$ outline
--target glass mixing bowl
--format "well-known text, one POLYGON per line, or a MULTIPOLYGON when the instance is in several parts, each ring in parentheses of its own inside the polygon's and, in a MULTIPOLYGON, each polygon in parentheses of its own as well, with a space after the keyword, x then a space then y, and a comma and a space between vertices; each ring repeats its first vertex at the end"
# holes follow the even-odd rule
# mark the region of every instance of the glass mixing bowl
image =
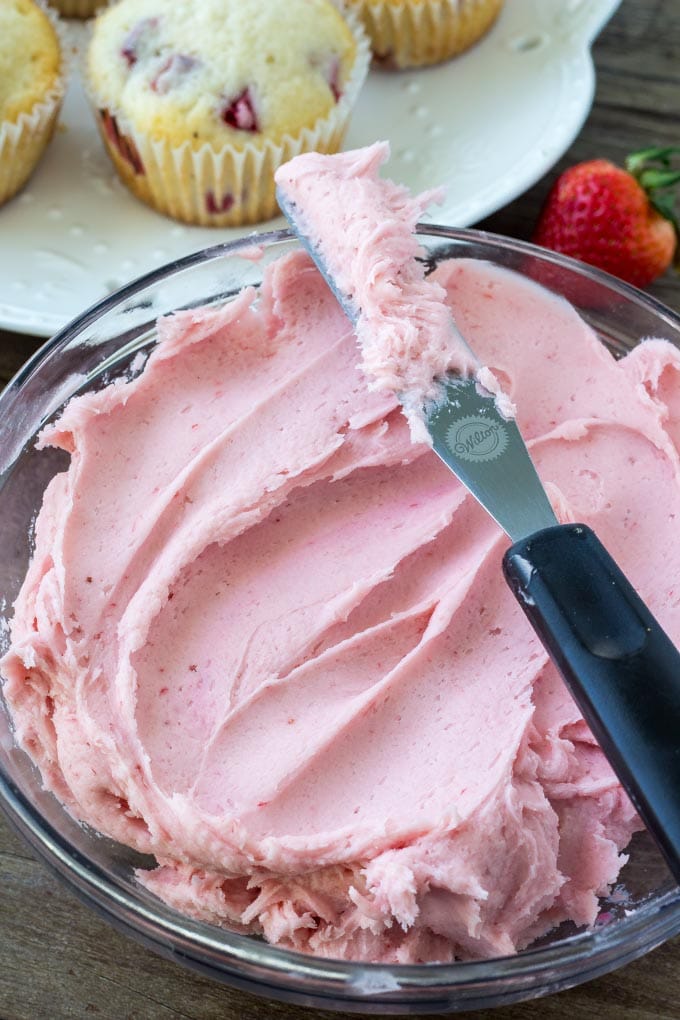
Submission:
MULTIPOLYGON (((346 1012, 382 1013, 453 1012, 508 1003, 553 992, 593 978, 636 958, 680 931, 680 894, 647 834, 638 834, 616 891, 603 907, 595 930, 580 931, 565 925, 519 955, 485 961, 411 966, 367 965, 314 958, 275 948, 258 939, 190 920, 167 907, 135 882, 132 869, 142 861, 136 854, 77 823, 42 786, 36 769, 15 744, 5 706, 0 713, 0 801, 12 822, 44 860, 87 902, 117 927, 162 954, 221 981, 268 997, 346 1012)), ((32 528, 47 482, 68 460, 62 451, 35 451, 34 436, 70 397, 140 371, 137 353, 155 343, 155 318, 176 309, 227 302, 246 284, 259 284, 265 264, 298 246, 287 230, 206 249, 145 276, 97 304, 52 339, 23 368, 0 397, 0 652, 8 646, 7 622, 30 558, 32 528), (254 258, 254 244, 262 246, 262 259, 254 258)), ((456 256, 487 260, 531 275, 545 286, 567 297, 615 354, 622 354, 644 336, 664 337, 680 345, 680 317, 646 295, 602 273, 532 246, 479 232, 426 225, 419 230, 431 264, 456 256)))

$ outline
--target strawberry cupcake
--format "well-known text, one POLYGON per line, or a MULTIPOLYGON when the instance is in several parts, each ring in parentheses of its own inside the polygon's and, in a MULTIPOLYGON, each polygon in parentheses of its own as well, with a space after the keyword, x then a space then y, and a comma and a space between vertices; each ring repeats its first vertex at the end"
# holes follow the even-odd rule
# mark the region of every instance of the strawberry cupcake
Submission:
POLYGON ((436 64, 464 52, 481 38, 496 20, 504 0, 347 0, 348 6, 359 14, 370 38, 376 61, 387 66, 402 68, 436 64))
POLYGON ((187 223, 233 227, 265 220, 277 213, 273 174, 278 166, 302 151, 335 152, 340 147, 348 120, 371 59, 368 42, 358 20, 331 0, 203 0, 199 5, 189 0, 122 0, 97 15, 86 58, 86 78, 104 142, 120 178, 134 195, 160 212, 187 223))
POLYGON ((39 161, 52 135, 65 90, 64 60, 55 22, 35 0, 1 0, 0 5, 0 205, 14 196, 26 183, 39 161))

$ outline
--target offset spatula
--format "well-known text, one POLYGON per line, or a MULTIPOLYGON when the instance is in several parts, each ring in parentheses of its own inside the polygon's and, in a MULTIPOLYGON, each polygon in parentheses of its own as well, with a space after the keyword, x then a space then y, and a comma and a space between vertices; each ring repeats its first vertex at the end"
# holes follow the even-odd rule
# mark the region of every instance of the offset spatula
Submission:
MULTIPOLYGON (((440 401, 425 410, 424 420, 435 451, 514 542, 502 560, 505 578, 566 683, 612 767, 659 846, 676 880, 680 883, 680 654, 601 543, 587 525, 558 523, 515 421, 502 416, 493 397, 473 378, 446 377, 440 401)), ((340 293, 313 244, 301 229, 298 216, 279 190, 277 201, 353 324, 359 315, 346 295, 340 293)))

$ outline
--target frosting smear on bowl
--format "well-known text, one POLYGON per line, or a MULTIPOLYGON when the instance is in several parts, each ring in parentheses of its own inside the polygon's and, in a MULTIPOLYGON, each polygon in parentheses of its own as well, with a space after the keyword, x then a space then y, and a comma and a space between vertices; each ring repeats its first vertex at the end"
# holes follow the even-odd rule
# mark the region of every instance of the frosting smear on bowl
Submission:
MULTIPOLYGON (((46 784, 79 819, 158 859, 158 868, 137 875, 148 888, 184 913, 320 956, 410 963, 513 953, 564 919, 590 925, 625 860, 622 850, 641 823, 501 576, 505 537, 426 445, 414 445, 394 393, 368 388, 351 327, 307 255, 297 251, 270 265, 259 293, 249 288, 224 308, 183 311, 158 322, 159 342, 138 377, 74 399, 39 441, 70 453, 70 467, 50 482, 36 526, 34 557, 15 606, 10 648, 3 660, 4 691, 20 744, 35 760, 46 784)), ((518 422, 562 520, 579 519, 594 527, 671 637, 680 641, 680 457, 680 353, 662 340, 646 343, 617 363, 568 304, 521 276, 482 261, 451 260, 434 275, 463 335, 517 404, 518 422)))

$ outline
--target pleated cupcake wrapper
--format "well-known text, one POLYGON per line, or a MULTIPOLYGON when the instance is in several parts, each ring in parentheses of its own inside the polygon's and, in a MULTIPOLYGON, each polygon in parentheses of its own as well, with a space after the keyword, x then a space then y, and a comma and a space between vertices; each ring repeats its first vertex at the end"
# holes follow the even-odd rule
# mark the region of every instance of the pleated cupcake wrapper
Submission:
POLYGON ((207 143, 195 150, 188 141, 177 147, 161 139, 153 139, 137 129, 97 91, 87 75, 85 53, 82 66, 86 90, 95 111, 104 143, 121 179, 132 193, 159 212, 186 223, 220 227, 234 227, 262 222, 278 214, 274 181, 274 171, 294 156, 306 151, 333 152, 341 147, 350 116, 367 73, 371 57, 369 40, 355 12, 348 12, 340 0, 333 1, 348 21, 357 46, 354 65, 343 94, 328 115, 293 136, 286 135, 279 143, 266 138, 239 140, 240 148, 227 142, 219 152, 207 143))
POLYGON ((106 5, 110 0, 51 0, 62 16, 68 18, 79 18, 83 19, 91 17, 98 9, 106 5))
POLYGON ((277 212, 273 174, 277 167, 301 152, 315 150, 325 152, 337 151, 342 142, 348 116, 329 117, 314 129, 304 129, 297 138, 286 137, 280 145, 266 140, 260 146, 248 142, 240 151, 226 145, 219 153, 207 145, 195 151, 188 142, 178 147, 161 140, 154 140, 130 127, 117 117, 114 125, 109 112, 98 113, 104 143, 122 180, 135 195, 164 214, 188 223, 228 227, 258 222, 273 217, 277 212))
POLYGON ((39 0, 39 5, 49 17, 57 32, 61 51, 62 71, 59 81, 30 112, 20 114, 16 121, 0 121, 0 205, 12 198, 27 182, 38 163, 53 134, 66 90, 70 69, 70 51, 58 15, 45 3, 39 0))
POLYGON ((371 40, 373 51, 378 61, 399 68, 421 66, 440 62, 464 51, 486 32, 497 16, 503 4, 503 0, 423 0, 419 3, 410 3, 406 0, 401 3, 378 2, 373 4, 367 0, 360 0, 352 5, 360 16, 371 40))

